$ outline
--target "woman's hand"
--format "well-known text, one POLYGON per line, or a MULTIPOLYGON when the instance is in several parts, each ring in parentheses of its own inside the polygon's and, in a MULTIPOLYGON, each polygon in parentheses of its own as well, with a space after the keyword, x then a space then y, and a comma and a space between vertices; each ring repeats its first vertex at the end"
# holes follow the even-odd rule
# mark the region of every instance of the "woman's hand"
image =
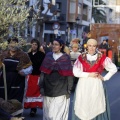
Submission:
POLYGON ((103 75, 102 77, 99 73, 98 77, 99 79, 104 80, 103 75))
POLYGON ((96 77, 94 78, 98 77, 99 73, 97 72, 91 72, 90 74, 89 72, 89 77, 96 77))
POLYGON ((104 80, 103 76, 101 75, 97 72, 91 72, 90 74, 89 72, 89 77, 92 77, 100 79, 100 80, 104 80))

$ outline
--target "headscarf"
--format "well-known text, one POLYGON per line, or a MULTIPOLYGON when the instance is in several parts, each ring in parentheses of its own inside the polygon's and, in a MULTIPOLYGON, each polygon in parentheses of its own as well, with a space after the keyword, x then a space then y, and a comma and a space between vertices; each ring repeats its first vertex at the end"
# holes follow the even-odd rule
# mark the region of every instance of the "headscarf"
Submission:
POLYGON ((60 46, 65 44, 63 40, 58 38, 57 38, 53 41, 57 41, 60 45, 60 46))
POLYGON ((63 46, 62 47, 60 51, 63 53, 64 53, 64 49, 65 45, 64 41, 61 39, 57 38, 53 40, 56 41, 61 45, 59 46, 63 46))
POLYGON ((92 44, 97 45, 97 41, 94 39, 88 39, 87 44, 87 45, 92 44))

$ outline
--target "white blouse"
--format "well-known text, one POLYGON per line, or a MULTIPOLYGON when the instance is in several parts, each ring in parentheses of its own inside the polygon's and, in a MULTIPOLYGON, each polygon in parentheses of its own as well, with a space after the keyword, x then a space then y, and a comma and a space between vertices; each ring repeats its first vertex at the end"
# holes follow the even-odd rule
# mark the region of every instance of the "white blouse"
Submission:
MULTIPOLYGON (((106 107, 104 91, 103 85, 101 80, 98 78, 89 77, 89 72, 83 72, 83 67, 81 62, 77 59, 75 63, 74 62, 73 71, 74 76, 79 78, 78 83, 76 89, 76 93, 75 104, 74 108, 76 116, 81 119, 84 120, 90 120, 94 118, 98 115, 105 112, 106 111, 106 107)), ((108 72, 104 77, 104 81, 107 80, 109 80, 117 71, 117 69, 114 63, 112 63, 111 59, 107 57, 106 58, 103 63, 103 65, 108 72)), ((98 60, 97 59, 97 54, 96 54, 92 56, 89 54, 87 54, 87 60, 92 61, 98 60)))
POLYGON ((81 53, 79 52, 72 52, 74 51, 70 52, 70 55, 71 59, 76 60, 81 53))
MULTIPOLYGON (((109 72, 103 77, 105 82, 107 80, 108 80, 117 72, 117 68, 114 63, 113 63, 109 57, 106 57, 105 61, 103 63, 104 68, 109 72)), ((75 77, 80 77, 78 78, 82 77, 86 77, 87 78, 89 74, 89 72, 83 72, 83 67, 79 60, 77 59, 75 63, 74 62, 73 72, 75 77)), ((87 54, 87 60, 92 61, 96 60, 97 58, 97 54, 96 54, 93 56, 92 56, 89 54, 87 54)))
POLYGON ((55 61, 56 60, 62 56, 64 54, 62 53, 53 53, 53 57, 55 61))

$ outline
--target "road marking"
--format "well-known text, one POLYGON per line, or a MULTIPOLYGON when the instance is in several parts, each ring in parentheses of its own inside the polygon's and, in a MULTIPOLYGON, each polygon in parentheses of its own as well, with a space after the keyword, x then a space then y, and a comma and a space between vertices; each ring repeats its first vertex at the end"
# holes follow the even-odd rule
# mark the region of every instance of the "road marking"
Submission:
POLYGON ((120 97, 114 101, 110 104, 111 107, 119 101, 120 101, 120 97))

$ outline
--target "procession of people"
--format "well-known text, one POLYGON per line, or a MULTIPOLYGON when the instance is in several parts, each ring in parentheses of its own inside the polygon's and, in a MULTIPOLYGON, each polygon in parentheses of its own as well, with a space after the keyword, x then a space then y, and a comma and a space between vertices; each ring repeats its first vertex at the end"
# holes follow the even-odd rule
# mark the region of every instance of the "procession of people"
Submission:
MULTIPOLYGON (((23 51, 18 45, 19 41, 17 38, 13 38, 9 41, 8 48, 5 50, 0 52, 0 97, 4 100, 6 96, 5 93, 5 84, 4 80, 6 77, 7 93, 7 101, 15 99, 20 102, 22 106, 22 109, 30 109, 30 116, 35 117, 38 108, 43 109, 43 120, 68 120, 69 109, 70 103, 70 98, 71 92, 74 92, 74 99, 72 107, 72 120, 110 120, 110 110, 109 101, 107 96, 107 92, 105 84, 105 81, 110 79, 117 71, 117 67, 116 66, 111 59, 98 50, 98 44, 97 40, 91 38, 87 40, 87 47, 85 51, 81 48, 79 37, 71 40, 71 44, 68 46, 65 45, 65 41, 60 38, 54 38, 47 48, 46 50, 44 46, 43 47, 37 39, 31 39, 31 47, 28 52, 23 51), (109 72, 104 76, 103 75, 104 69, 109 72), (5 70, 3 70, 3 65, 5 65, 5 70)), ((14 120, 14 116, 1 107, 5 107, 0 103, 0 115, 7 120, 14 120)), ((0 119, 1 120, 5 119, 0 119)))

